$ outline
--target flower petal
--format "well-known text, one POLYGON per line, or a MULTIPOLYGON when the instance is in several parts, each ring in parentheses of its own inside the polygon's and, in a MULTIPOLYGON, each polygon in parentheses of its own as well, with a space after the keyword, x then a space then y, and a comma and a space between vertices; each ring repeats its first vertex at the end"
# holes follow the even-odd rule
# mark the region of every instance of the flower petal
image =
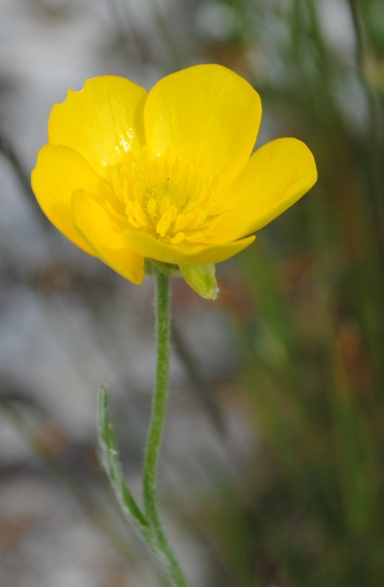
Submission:
POLYGON ((217 227, 216 238, 226 240, 238 239, 254 232, 263 227, 286 210, 307 192, 315 183, 317 179, 317 169, 312 153, 304 143, 294 138, 281 138, 268 143, 259 149, 253 154, 243 172, 222 197, 229 202, 234 201, 235 205, 229 211, 231 222, 221 227, 217 227))
POLYGON ((73 218, 74 224, 82 236, 89 244, 100 259, 118 273, 136 284, 140 284, 144 277, 144 258, 138 255, 128 248, 123 237, 123 233, 118 224, 111 217, 99 202, 93 197, 84 191, 78 191, 73 194, 72 202, 73 218))
POLYGON ((125 232, 124 237, 128 247, 143 257, 177 265, 191 264, 202 265, 218 263, 227 259, 235 255, 240 252, 254 241, 255 237, 253 236, 233 242, 210 245, 196 245, 187 250, 180 248, 175 245, 168 245, 149 235, 143 232, 131 230, 125 232))
POLYGON ((80 189, 97 192, 99 185, 102 181, 99 177, 82 157, 71 149, 61 146, 57 147, 50 145, 46 145, 39 152, 36 166, 31 175, 32 188, 39 204, 43 211, 52 223, 69 239, 78 246, 90 254, 94 255, 93 251, 74 228, 71 209, 71 199, 74 191, 80 189))
POLYGON ((211 167, 213 173, 221 173, 225 180, 232 180, 238 175, 245 165, 252 151, 256 139, 261 117, 261 102, 258 94, 245 80, 227 68, 217 65, 197 65, 167 76, 159 81, 149 93, 144 110, 144 119, 146 138, 150 151, 154 155, 165 153, 170 150, 186 161, 194 161, 198 160, 211 167))
POLYGON ((105 173, 105 168, 120 162, 124 153, 141 145, 144 138, 142 109, 147 93, 143 88, 124 78, 116 76, 101 76, 87 81, 81 91, 77 92, 69 90, 67 98, 63 103, 55 105, 51 112, 48 129, 49 142, 56 145, 65 145, 79 152, 102 177, 105 173))

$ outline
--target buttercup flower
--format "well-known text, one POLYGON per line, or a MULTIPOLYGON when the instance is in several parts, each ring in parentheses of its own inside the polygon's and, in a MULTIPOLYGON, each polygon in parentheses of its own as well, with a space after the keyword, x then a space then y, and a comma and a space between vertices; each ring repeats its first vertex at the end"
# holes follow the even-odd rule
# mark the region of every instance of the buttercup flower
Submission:
MULTIPOLYGON (((261 107, 259 95, 245 80, 227 68, 217 65, 198 65, 164 77, 148 92, 124 77, 104 76, 88 80, 80 92, 69 91, 66 101, 53 107, 49 120, 48 143, 40 150, 36 167, 32 173, 32 186, 40 206, 53 224, 73 242, 87 252, 98 257, 117 272, 137 285, 144 279, 144 259, 179 267, 185 279, 199 291, 199 280, 212 277, 212 265, 230 258, 252 243, 256 236, 250 236, 288 208, 310 189, 317 179, 316 166, 310 150, 299 140, 292 138, 277 139, 252 152, 260 125, 261 107)), ((215 296, 206 291, 207 298, 215 296)))

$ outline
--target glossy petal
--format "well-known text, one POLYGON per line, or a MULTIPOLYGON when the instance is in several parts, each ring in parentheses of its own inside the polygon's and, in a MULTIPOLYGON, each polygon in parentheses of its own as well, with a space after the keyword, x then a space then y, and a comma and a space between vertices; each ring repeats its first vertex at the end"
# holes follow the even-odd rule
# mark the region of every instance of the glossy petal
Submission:
POLYGON ((73 192, 80 189, 85 189, 96 193, 101 182, 100 178, 80 155, 67 147, 46 145, 40 150, 36 166, 31 175, 32 187, 38 202, 43 211, 52 223, 69 239, 75 244, 90 254, 94 254, 94 252, 74 228, 71 209, 71 200, 73 192))
POLYGON ((295 138, 281 138, 266 144, 254 153, 240 176, 228 189, 222 198, 234 203, 229 214, 230 222, 226 222, 225 226, 218 227, 217 234, 218 239, 230 240, 240 238, 259 230, 291 206, 313 186, 317 179, 317 169, 312 153, 305 144, 295 138))
POLYGON ((252 151, 256 139, 261 117, 261 103, 257 92, 242 78, 228 69, 218 65, 198 65, 167 76, 158 82, 149 93, 145 106, 144 113, 146 140, 150 150, 154 155, 175 151, 185 162, 198 160, 209 167, 213 173, 222 174, 223 178, 229 181, 236 177, 244 167, 252 151))
POLYGON ((190 264, 203 265, 221 262, 235 255, 251 244, 255 240, 254 236, 233 242, 226 243, 222 243, 215 245, 196 245, 185 250, 175 245, 168 245, 158 240, 143 232, 137 231, 127 231, 125 234, 125 240, 129 248, 133 250, 139 255, 149 259, 153 259, 167 263, 179 265, 190 264))
POLYGON ((88 80, 81 91, 77 92, 69 90, 67 98, 63 103, 55 105, 52 109, 48 128, 49 142, 56 145, 65 145, 79 152, 102 177, 107 166, 113 166, 121 161, 122 156, 125 152, 141 145, 143 141, 143 121, 142 110, 147 93, 143 88, 124 78, 113 76, 103 76, 88 80))
POLYGON ((144 258, 138 255, 128 248, 123 237, 121 227, 92 196, 83 191, 76 191, 73 196, 72 206, 73 212, 73 222, 79 232, 92 248, 100 259, 122 276, 137 284, 141 283, 144 277, 144 258))

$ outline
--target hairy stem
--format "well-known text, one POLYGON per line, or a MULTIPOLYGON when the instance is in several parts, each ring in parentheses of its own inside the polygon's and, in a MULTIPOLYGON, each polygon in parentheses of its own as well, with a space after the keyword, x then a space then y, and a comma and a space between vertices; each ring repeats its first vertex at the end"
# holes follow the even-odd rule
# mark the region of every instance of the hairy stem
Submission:
POLYGON ((188 587, 188 584, 167 539, 159 514, 157 496, 157 474, 159 453, 165 420, 168 392, 170 341, 170 291, 169 278, 156 269, 156 315, 157 337, 157 356, 156 379, 150 426, 145 453, 143 481, 143 497, 146 517, 151 528, 154 541, 152 546, 165 565, 172 583, 176 587, 188 587))

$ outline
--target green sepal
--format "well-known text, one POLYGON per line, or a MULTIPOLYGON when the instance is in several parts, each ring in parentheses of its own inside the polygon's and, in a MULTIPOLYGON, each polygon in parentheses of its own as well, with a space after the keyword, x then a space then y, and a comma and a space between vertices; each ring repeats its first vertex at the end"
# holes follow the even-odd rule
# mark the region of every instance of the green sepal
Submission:
POLYGON ((109 403, 108 394, 106 388, 102 387, 100 391, 99 400, 99 409, 98 428, 101 462, 107 474, 119 504, 125 516, 141 536, 151 548, 152 534, 147 519, 137 504, 126 483, 120 461, 113 427, 109 420, 109 403))
POLYGON ((145 269, 146 273, 151 274, 153 273, 153 267, 155 267, 163 274, 168 277, 180 277, 181 275, 178 265, 171 264, 151 259, 145 259, 145 269))
POLYGON ((219 290, 216 279, 215 272, 215 264, 208 264, 206 265, 180 265, 180 270, 183 277, 187 284, 197 293, 202 297, 206 299, 214 300, 217 298, 219 290))

